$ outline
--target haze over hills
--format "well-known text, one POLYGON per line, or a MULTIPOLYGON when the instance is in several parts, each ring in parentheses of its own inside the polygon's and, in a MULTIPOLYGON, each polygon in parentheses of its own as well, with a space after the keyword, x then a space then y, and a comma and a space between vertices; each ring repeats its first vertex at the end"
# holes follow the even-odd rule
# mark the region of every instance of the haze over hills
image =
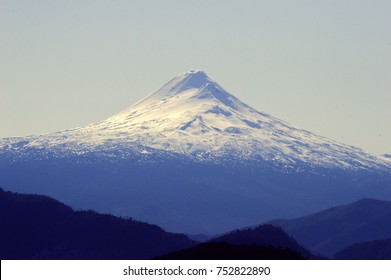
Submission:
POLYGON ((294 238, 312 251, 332 258, 338 251, 346 247, 357 243, 391 238, 391 201, 384 201, 372 199, 362 199, 358 201, 350 204, 333 207, 310 215, 290 220, 279 220, 271 221, 270 223, 283 229, 294 238))
POLYGON ((136 104, 109 118, 84 127, 43 135, 0 139, 0 184, 14 191, 49 195, 76 208, 89 209, 126 216, 153 223, 175 232, 215 234, 281 217, 296 217, 336 205, 367 197, 391 199, 391 162, 354 147, 345 145, 292 126, 283 121, 248 106, 222 88, 202 71, 191 70, 175 77, 161 88, 136 104))
POLYGON ((269 225, 263 225, 254 229, 238 230, 208 241, 214 245, 195 246, 199 245, 182 234, 175 234, 163 231, 159 227, 134 220, 130 218, 120 218, 110 215, 105 215, 92 211, 74 211, 69 207, 47 196, 14 193, 3 191, 0 187, 0 221, 2 228, 0 235, 0 259, 141 259, 158 258, 163 255, 165 259, 172 257, 179 259, 283 259, 293 259, 314 258, 313 255, 280 229, 269 225), (191 249, 187 251, 184 255, 182 249, 191 249))

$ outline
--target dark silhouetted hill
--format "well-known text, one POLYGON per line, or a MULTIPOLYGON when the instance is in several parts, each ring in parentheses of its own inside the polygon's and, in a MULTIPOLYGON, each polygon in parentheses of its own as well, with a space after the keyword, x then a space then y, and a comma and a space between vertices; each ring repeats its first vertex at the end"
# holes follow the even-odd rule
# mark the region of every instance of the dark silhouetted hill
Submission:
POLYGON ((340 251, 335 255, 335 259, 346 260, 391 260, 391 239, 384 240, 378 240, 366 242, 358 243, 352 245, 345 248, 340 251))
POLYGON ((190 239, 195 241, 198 242, 204 242, 210 239, 211 237, 207 235, 199 234, 187 234, 187 235, 190 239))
POLYGON ((299 244, 295 239, 291 237, 285 232, 280 228, 270 225, 261 225, 254 228, 250 228, 233 231, 218 237, 212 239, 208 242, 219 243, 226 243, 236 245, 250 245, 267 246, 271 246, 275 248, 288 249, 296 252, 302 256, 307 259, 318 259, 319 257, 314 255, 308 250, 299 244))
POLYGON ((191 248, 171 253, 160 258, 163 259, 200 259, 213 260, 217 259, 232 260, 238 259, 242 260, 265 259, 318 259, 319 257, 315 256, 287 234, 281 229, 271 225, 262 225, 255 228, 250 228, 233 231, 209 240, 209 241, 191 248))
POLYGON ((197 244, 184 235, 168 233, 156 226, 128 219, 118 218, 111 215, 104 215, 91 211, 74 211, 69 207, 55 200, 45 196, 17 194, 0 189, 0 259, 7 259, 147 259, 192 246, 197 244))
POLYGON ((344 248, 355 243, 391 238, 391 202, 372 199, 362 199, 351 204, 334 207, 314 214, 295 219, 287 220, 274 220, 269 223, 280 227, 306 247, 316 253, 327 256, 333 257, 335 253, 344 248))
POLYGON ((299 260, 304 258, 294 251, 288 249, 276 248, 269 246, 247 245, 236 245, 225 243, 203 243, 192 248, 181 250, 177 252, 170 253, 164 256, 158 258, 158 259, 171 260, 299 260))

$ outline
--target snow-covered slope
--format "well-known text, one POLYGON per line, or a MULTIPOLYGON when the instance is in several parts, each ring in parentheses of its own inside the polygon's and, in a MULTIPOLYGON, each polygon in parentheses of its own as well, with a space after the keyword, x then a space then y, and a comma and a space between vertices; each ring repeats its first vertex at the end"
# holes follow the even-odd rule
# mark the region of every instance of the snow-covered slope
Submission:
POLYGON ((90 151, 101 151, 109 155, 111 151, 123 150, 123 156, 129 151, 146 154, 164 152, 189 157, 193 160, 204 161, 256 160, 279 166, 301 166, 352 169, 374 169, 391 170, 390 162, 365 152, 357 148, 345 145, 289 125, 283 121, 248 106, 226 91, 203 72, 196 70, 191 70, 175 77, 161 88, 136 104, 105 120, 83 127, 46 135, 3 139, 0 143, 0 150, 6 151, 22 152, 27 149, 52 150, 59 156, 84 153, 90 151))
POLYGON ((388 161, 390 161, 391 163, 391 154, 384 154, 380 156, 383 160, 388 161))

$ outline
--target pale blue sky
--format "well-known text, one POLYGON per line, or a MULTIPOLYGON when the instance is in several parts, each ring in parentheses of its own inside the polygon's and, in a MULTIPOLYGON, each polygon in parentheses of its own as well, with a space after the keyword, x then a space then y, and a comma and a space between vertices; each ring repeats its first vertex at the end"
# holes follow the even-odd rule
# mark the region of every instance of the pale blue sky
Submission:
POLYGON ((12 0, 0 0, 0 137, 45 133, 80 126, 106 118, 134 103, 162 85, 176 74, 192 68, 201 69, 231 93, 255 108, 280 118, 291 124, 341 142, 359 147, 378 154, 391 152, 391 0, 347 1, 263 1, 259 0, 223 1, 200 1, 172 0, 168 1, 72 0, 61 1, 45 0, 26 1, 12 0))

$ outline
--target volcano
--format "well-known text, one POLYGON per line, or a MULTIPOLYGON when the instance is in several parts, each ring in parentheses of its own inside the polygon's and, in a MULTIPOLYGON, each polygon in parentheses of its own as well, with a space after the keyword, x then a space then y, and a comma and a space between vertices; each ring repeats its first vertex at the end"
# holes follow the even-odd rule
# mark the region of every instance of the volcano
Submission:
POLYGON ((296 127, 247 105, 225 90, 202 71, 190 70, 175 77, 158 90, 132 106, 109 118, 83 127, 49 134, 0 139, 0 184, 6 189, 22 192, 31 192, 49 195, 76 208, 89 208, 118 215, 124 215, 159 225, 168 230, 180 232, 213 234, 279 217, 287 218, 366 197, 380 198, 391 197, 391 162, 352 146, 345 145, 296 127))

